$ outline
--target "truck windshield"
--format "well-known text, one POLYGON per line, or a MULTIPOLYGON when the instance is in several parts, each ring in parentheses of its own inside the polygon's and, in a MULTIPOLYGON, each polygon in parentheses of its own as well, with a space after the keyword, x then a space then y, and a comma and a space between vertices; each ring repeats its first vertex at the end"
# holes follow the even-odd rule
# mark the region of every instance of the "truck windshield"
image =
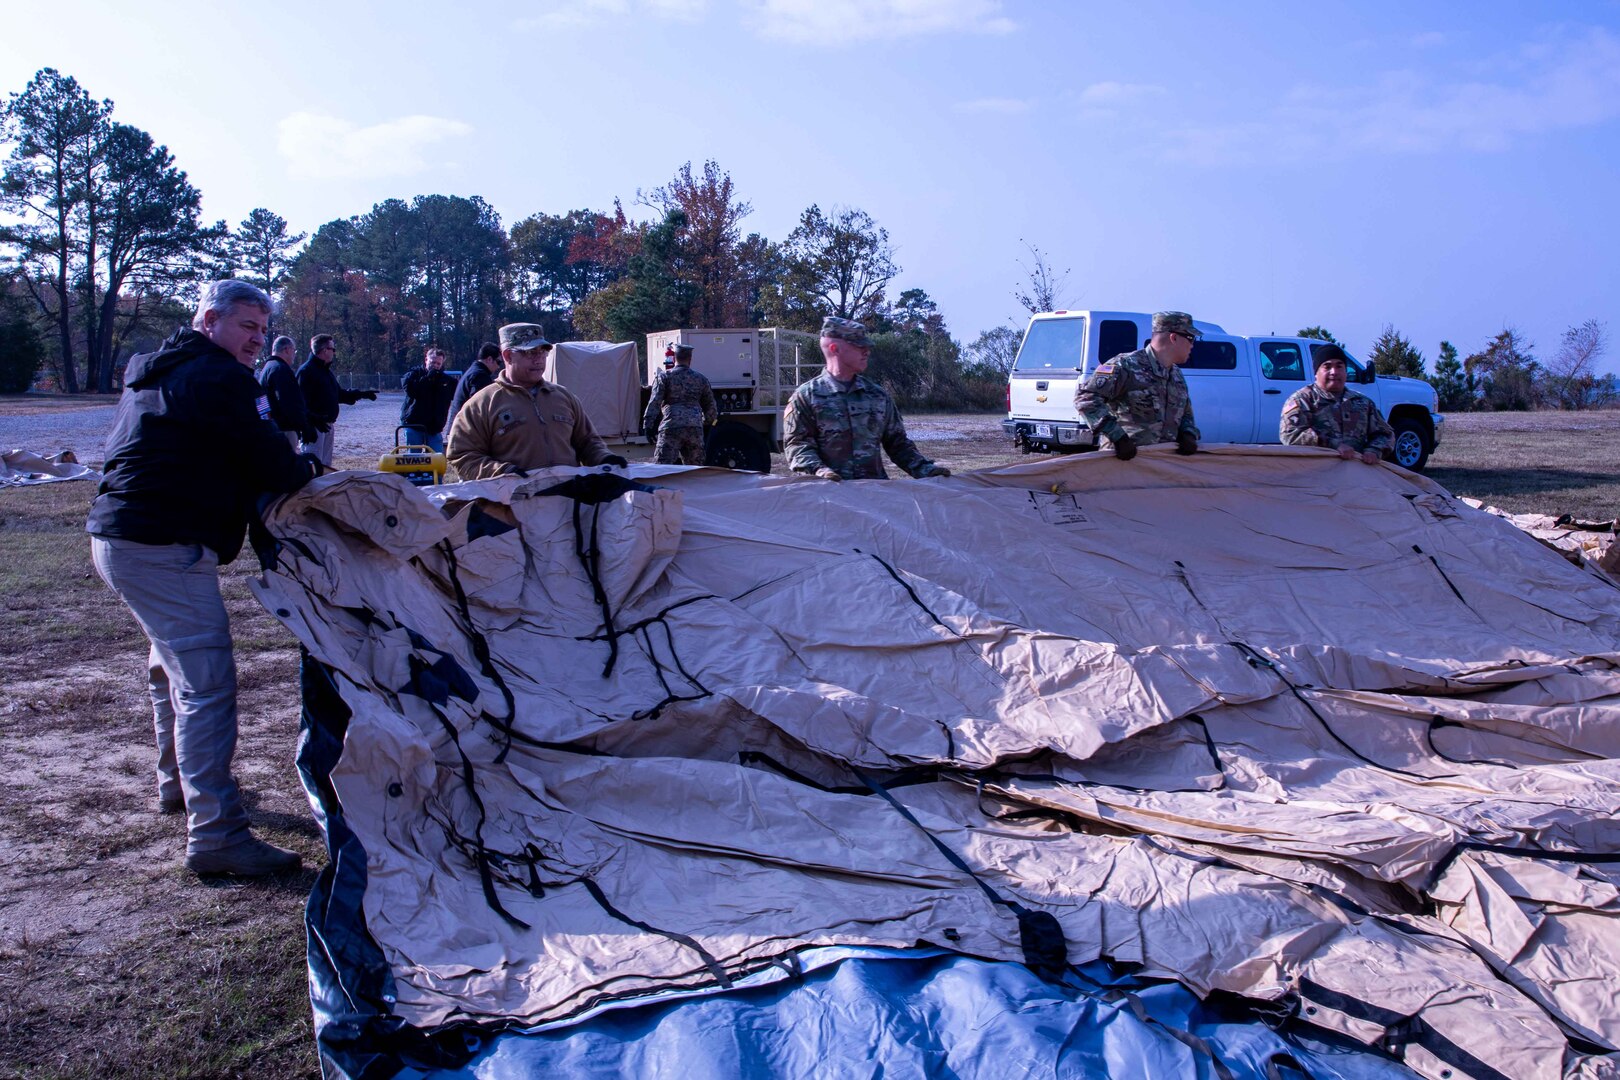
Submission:
POLYGON ((1030 323, 1017 356, 1014 370, 1022 372, 1051 372, 1059 370, 1075 370, 1083 367, 1085 318, 1077 318, 1036 320, 1030 323))

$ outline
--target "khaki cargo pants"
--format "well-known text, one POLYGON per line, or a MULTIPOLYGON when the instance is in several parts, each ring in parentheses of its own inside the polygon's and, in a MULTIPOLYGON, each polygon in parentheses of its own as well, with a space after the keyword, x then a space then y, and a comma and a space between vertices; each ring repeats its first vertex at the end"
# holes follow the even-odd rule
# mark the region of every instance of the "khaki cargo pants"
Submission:
POLYGON ((119 539, 92 537, 92 559, 99 574, 132 612, 150 644, 148 672, 158 756, 157 773, 159 799, 168 800, 183 796, 188 822, 188 854, 225 848, 249 838, 248 820, 231 767, 237 740, 236 674, 228 618, 219 589, 216 553, 200 544, 147 545, 119 539))

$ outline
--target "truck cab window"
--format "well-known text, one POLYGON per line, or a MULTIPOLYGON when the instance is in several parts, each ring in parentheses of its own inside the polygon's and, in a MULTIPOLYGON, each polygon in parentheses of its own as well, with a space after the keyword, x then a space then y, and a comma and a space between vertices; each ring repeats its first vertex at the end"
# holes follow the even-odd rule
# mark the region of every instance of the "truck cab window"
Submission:
POLYGON ((1262 375, 1267 379, 1282 381, 1302 382, 1306 379, 1303 359, 1298 345, 1290 342, 1277 342, 1273 341, 1260 343, 1262 375))
POLYGON ((1201 340, 1194 344, 1190 357, 1185 367, 1189 369, 1202 370, 1236 370, 1237 355, 1234 343, 1227 341, 1201 340))
POLYGON ((1099 325, 1099 347, 1097 353, 1098 362, 1103 363, 1121 354, 1135 351, 1139 347, 1137 343, 1138 327, 1134 321, 1113 319, 1101 321, 1099 325))

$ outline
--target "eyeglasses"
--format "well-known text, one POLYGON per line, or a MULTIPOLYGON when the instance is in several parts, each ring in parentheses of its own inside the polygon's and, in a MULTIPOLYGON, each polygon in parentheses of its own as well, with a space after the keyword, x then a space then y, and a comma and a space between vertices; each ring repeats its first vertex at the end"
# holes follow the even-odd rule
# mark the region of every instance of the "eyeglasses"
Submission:
POLYGON ((1178 332, 1174 335, 1184 339, 1191 345, 1195 345, 1198 339, 1195 336, 1178 332))

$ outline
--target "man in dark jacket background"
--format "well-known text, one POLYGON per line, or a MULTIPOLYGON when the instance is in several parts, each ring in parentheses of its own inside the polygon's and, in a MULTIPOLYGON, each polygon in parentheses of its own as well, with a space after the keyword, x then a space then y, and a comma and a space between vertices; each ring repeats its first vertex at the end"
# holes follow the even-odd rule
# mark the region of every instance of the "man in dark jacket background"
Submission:
POLYGON ((351 405, 362 399, 375 401, 377 396, 376 391, 354 391, 341 389, 330 369, 335 356, 335 340, 330 334, 320 334, 310 340, 310 356, 298 369, 297 382, 303 394, 307 413, 316 438, 301 444, 302 451, 316 455, 325 466, 332 465, 334 431, 341 405, 351 405))
POLYGON ((200 874, 260 875, 296 869, 300 855, 254 838, 231 767, 237 739, 236 676, 229 623, 216 570, 236 557, 257 495, 293 492, 321 471, 314 457, 296 454, 270 420, 270 405, 251 373, 268 329, 270 298, 250 283, 227 279, 207 286, 190 329, 176 333, 157 352, 133 356, 126 369, 123 389, 105 445, 104 477, 87 519, 94 565, 102 578, 128 606, 149 641, 149 683, 158 753, 157 774, 160 811, 188 815, 187 867, 200 874))
POLYGON ((401 381, 407 398, 401 409, 400 422, 405 428, 404 442, 413 445, 426 445, 442 453, 444 449, 444 431, 452 400, 458 385, 455 379, 444 372, 446 353, 435 345, 429 345, 425 350, 423 366, 406 374, 401 381))
POLYGON ((464 403, 480 390, 494 382, 503 365, 500 347, 493 343, 485 343, 480 349, 477 361, 464 372, 457 384, 455 393, 452 397, 446 422, 446 431, 453 425, 455 416, 464 403))
POLYGON ((309 422, 302 392, 298 385, 294 367, 295 345, 291 337, 279 336, 272 345, 272 356, 258 373, 258 381, 269 401, 271 421, 283 432, 295 452, 302 442, 315 443, 318 434, 309 422))

